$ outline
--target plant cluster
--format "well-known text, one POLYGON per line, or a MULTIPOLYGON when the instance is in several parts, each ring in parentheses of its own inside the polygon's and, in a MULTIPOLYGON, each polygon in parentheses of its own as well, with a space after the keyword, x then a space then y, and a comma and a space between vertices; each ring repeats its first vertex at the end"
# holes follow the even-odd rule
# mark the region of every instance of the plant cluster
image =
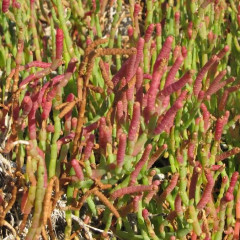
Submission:
POLYGON ((2 0, 0 32, 0 159, 2 182, 0 193, 0 223, 3 235, 11 234, 16 239, 61 239, 54 221, 56 211, 63 213, 64 239, 172 239, 215 239, 239 239, 240 227, 240 208, 239 155, 240 151, 239 136, 239 99, 240 47, 238 42, 240 34, 240 4, 233 0, 142 1, 86 0, 18 1, 2 0), (18 224, 11 225, 8 218, 14 211, 18 224))

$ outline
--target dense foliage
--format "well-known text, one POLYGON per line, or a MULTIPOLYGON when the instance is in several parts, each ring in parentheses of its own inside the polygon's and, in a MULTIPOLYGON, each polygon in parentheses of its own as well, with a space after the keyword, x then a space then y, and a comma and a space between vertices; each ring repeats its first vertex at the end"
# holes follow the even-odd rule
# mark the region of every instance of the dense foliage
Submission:
POLYGON ((0 16, 0 161, 1 168, 0 203, 0 223, 2 237, 11 236, 16 239, 120 239, 215 239, 239 239, 240 227, 240 183, 238 179, 240 144, 239 129, 240 109, 239 100, 240 48, 239 44, 240 30, 240 4, 233 0, 183 0, 171 1, 155 0, 136 1, 108 0, 55 0, 49 1, 39 0, 2 0, 2 9, 0 16))

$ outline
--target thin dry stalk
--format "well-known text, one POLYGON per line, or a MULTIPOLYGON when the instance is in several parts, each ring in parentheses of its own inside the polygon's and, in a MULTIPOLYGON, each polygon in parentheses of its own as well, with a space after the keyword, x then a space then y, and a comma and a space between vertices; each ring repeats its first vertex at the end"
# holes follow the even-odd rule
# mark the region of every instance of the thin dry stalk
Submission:
POLYGON ((65 102, 61 104, 60 104, 55 107, 56 110, 59 110, 63 108, 64 107, 69 104, 69 102, 65 102))
POLYGON ((12 197, 8 203, 7 207, 5 208, 4 209, 2 215, 0 217, 0 226, 2 226, 4 222, 4 220, 6 216, 6 214, 10 211, 16 200, 17 191, 17 189, 18 191, 17 186, 14 185, 13 188, 12 193, 12 197))
POLYGON ((84 195, 80 200, 77 206, 78 207, 71 207, 71 206, 69 207, 73 210, 80 210, 83 205, 89 196, 94 193, 95 190, 96 192, 97 188, 98 187, 94 187, 93 189, 87 191, 84 195))
POLYGON ((42 226, 41 235, 43 239, 44 240, 48 240, 48 238, 45 228, 45 226, 42 226))
POLYGON ((51 221, 50 217, 49 219, 48 217, 47 223, 49 231, 50 239, 52 240, 56 240, 56 238, 53 227, 51 221))
POLYGON ((65 192, 63 191, 58 191, 60 192, 56 192, 55 195, 55 196, 52 202, 52 209, 54 210, 56 206, 57 202, 65 192))
POLYGON ((72 159, 74 159, 75 158, 77 154, 78 148, 79 138, 80 140, 83 125, 85 121, 84 117, 85 113, 86 103, 87 91, 86 86, 83 90, 82 100, 79 107, 78 112, 78 117, 77 126, 74 139, 73 142, 73 150, 72 159))
POLYGON ((19 227, 19 234, 22 233, 22 232, 26 225, 28 217, 29 214, 24 214, 23 217, 23 219, 19 227))
POLYGON ((99 61, 99 64, 100 68, 102 75, 102 76, 106 85, 111 89, 115 88, 114 87, 114 84, 113 83, 109 77, 109 76, 104 65, 104 63, 102 59, 99 61))
POLYGON ((120 214, 119 213, 115 207, 113 205, 102 193, 97 190, 96 189, 93 193, 104 203, 117 218, 120 218, 120 214))
POLYGON ((52 194, 52 190, 55 182, 55 197, 59 190, 59 181, 57 177, 55 176, 53 176, 50 180, 48 184, 48 185, 45 196, 44 200, 43 215, 43 225, 45 226, 47 222, 47 219, 50 217, 51 213, 50 211, 49 213, 49 208, 52 208, 51 200, 52 194))
POLYGON ((98 39, 94 41, 87 47, 85 51, 85 55, 87 55, 98 46, 102 44, 108 43, 109 39, 108 38, 104 38, 102 39, 98 39))
POLYGON ((8 93, 10 88, 11 82, 12 79, 15 73, 15 69, 13 69, 8 76, 6 80, 6 84, 5 93, 8 93))
POLYGON ((73 101, 67 104, 61 112, 60 111, 59 117, 60 119, 64 117, 66 114, 72 110, 78 101, 79 100, 74 100, 76 101, 73 101))
POLYGON ((104 92, 104 90, 100 87, 95 86, 90 84, 88 84, 87 87, 93 91, 98 93, 103 94, 104 92))
POLYGON ((89 55, 97 46, 108 42, 108 39, 106 38, 104 39, 100 39, 96 40, 93 42, 88 46, 87 47, 85 51, 85 54, 83 60, 80 65, 79 71, 79 75, 82 76, 85 74, 87 64, 88 64, 89 59, 89 55))
MULTIPOLYGON (((94 51, 90 51, 92 50, 94 45, 89 44, 91 45, 86 50, 84 59, 79 69, 79 75, 77 80, 77 84, 78 98, 81 102, 79 105, 78 110, 78 118, 76 131, 73 143, 73 149, 72 160, 76 157, 78 149, 79 141, 81 137, 82 129, 82 128, 85 121, 84 115, 85 116, 86 101, 87 93, 87 87, 89 83, 90 76, 91 76, 94 65, 95 58, 100 56, 111 55, 131 55, 136 53, 136 49, 134 48, 129 49, 107 48, 106 49, 100 48, 94 51), (86 67, 86 72, 85 70, 86 67)), ((100 39, 99 42, 101 42, 100 39)))
POLYGON ((7 221, 3 220, 3 226, 7 227, 10 231, 11 230, 12 233, 16 240, 20 240, 20 239, 15 230, 7 221))
POLYGON ((110 188, 113 186, 110 184, 103 184, 100 179, 96 178, 91 178, 95 181, 95 185, 101 189, 101 190, 105 190, 110 188))
POLYGON ((9 107, 5 105, 0 103, 0 107, 8 111, 9 111, 9 107))
POLYGON ((88 228, 89 226, 82 221, 81 219, 76 216, 72 214, 72 219, 77 222, 78 222, 79 226, 83 228, 86 233, 86 236, 87 234, 89 240, 93 240, 92 235, 88 228))
POLYGON ((133 212, 133 202, 130 202, 130 203, 120 208, 119 211, 120 215, 123 217, 127 216, 128 214, 133 212))
POLYGON ((79 235, 80 230, 79 229, 77 230, 70 236, 70 240, 75 239, 73 238, 77 237, 78 233, 79 235))
POLYGON ((97 54, 97 56, 115 55, 130 55, 128 56, 135 54, 136 54, 136 48, 125 49, 117 48, 100 48, 96 50, 97 54))

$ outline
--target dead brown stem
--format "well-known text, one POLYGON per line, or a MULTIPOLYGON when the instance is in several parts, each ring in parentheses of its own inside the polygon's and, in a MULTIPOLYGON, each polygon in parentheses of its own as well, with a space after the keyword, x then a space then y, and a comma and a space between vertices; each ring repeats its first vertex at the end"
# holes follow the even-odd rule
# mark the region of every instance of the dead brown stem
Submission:
POLYGON ((97 56, 114 55, 130 55, 128 56, 135 54, 136 54, 136 48, 125 49, 117 48, 100 48, 96 50, 97 54, 97 56))
POLYGON ((42 226, 41 234, 43 239, 44 240, 48 240, 48 238, 45 228, 45 226, 42 226))
POLYGON ((115 207, 113 205, 102 193, 103 192, 98 191, 98 189, 95 189, 93 193, 104 203, 117 218, 120 218, 120 214, 119 213, 115 207))
POLYGON ((60 104, 55 107, 56 110, 59 110, 63 108, 64 107, 69 104, 69 102, 65 102, 61 104, 60 104))
POLYGON ((17 190, 18 190, 16 185, 14 185, 12 191, 12 197, 8 203, 7 207, 5 208, 4 209, 2 215, 0 217, 0 226, 2 226, 3 225, 6 214, 10 211, 12 207, 16 200, 17 190))
MULTIPOLYGON (((78 111, 78 119, 77 126, 74 139, 73 142, 73 150, 72 159, 76 157, 78 149, 79 143, 80 137, 81 139, 82 128, 85 121, 85 110, 86 106, 87 88, 92 71, 94 66, 95 58, 100 56, 111 55, 131 55, 136 53, 136 49, 134 48, 129 49, 109 48, 100 48, 93 51, 94 50, 92 50, 95 45, 93 44, 88 47, 85 52, 85 56, 83 61, 79 69, 79 76, 77 81, 78 91, 78 99, 82 102, 79 104, 78 111)), ((130 80, 127 85, 126 90, 131 86, 132 82, 132 80, 130 80)), ((99 42, 101 42, 100 39, 99 42)), ((135 84, 135 79, 134 82, 135 84)))
POLYGON ((44 200, 43 215, 43 225, 45 226, 47 222, 47 219, 50 217, 51 213, 50 211, 49 213, 49 209, 52 208, 51 199, 52 195, 52 191, 54 183, 55 183, 55 197, 59 190, 59 181, 57 177, 55 176, 53 176, 50 180, 47 187, 45 196, 44 200))
POLYGON ((50 239, 52 240, 56 240, 56 238, 53 228, 51 221, 51 220, 49 217, 47 221, 49 231, 50 239))
POLYGON ((20 239, 15 230, 7 221, 3 220, 3 226, 5 226, 10 230, 11 230, 12 233, 16 240, 20 240, 20 239))
POLYGON ((72 110, 78 101, 79 100, 74 100, 76 101, 69 102, 60 113, 59 116, 60 119, 64 117, 66 114, 72 110))
POLYGON ((103 94, 104 92, 104 90, 100 87, 95 86, 91 84, 88 84, 87 87, 93 91, 98 93, 103 94))
POLYGON ((114 87, 114 85, 109 76, 104 65, 104 63, 102 59, 101 59, 99 63, 100 68, 102 75, 103 78, 106 85, 111 89, 115 88, 114 87))
POLYGON ((26 224, 28 217, 29 214, 24 214, 23 217, 23 219, 19 227, 19 234, 22 232, 26 225, 26 224))
POLYGON ((130 203, 120 208, 119 211, 120 215, 123 217, 127 216, 128 214, 133 212, 133 204, 131 201, 130 203))

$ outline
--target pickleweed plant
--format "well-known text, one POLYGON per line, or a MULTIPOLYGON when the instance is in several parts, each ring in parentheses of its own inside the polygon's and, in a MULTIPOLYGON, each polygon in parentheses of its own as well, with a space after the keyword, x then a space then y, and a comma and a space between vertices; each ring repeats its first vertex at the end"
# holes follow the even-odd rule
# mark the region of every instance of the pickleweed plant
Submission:
POLYGON ((215 239, 239 239, 240 228, 239 141, 239 89, 240 57, 239 34, 240 4, 236 1, 151 1, 92 0, 14 1, 3 0, 1 5, 0 22, 0 170, 4 180, 0 187, 0 226, 4 229, 1 233, 4 239, 9 232, 16 239, 67 239, 79 238, 90 239, 215 239), (14 221, 12 227, 9 222, 9 213, 14 221))

